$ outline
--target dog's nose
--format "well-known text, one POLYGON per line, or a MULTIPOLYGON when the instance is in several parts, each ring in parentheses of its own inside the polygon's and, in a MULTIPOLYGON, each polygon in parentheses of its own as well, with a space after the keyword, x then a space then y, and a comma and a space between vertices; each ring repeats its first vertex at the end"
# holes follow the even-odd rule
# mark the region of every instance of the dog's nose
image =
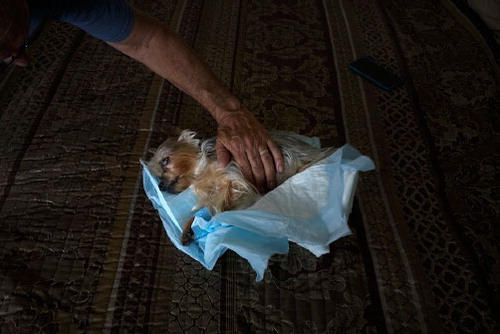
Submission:
POLYGON ((175 188, 176 184, 176 181, 174 180, 170 180, 167 182, 164 181, 166 180, 162 180, 159 184, 158 186, 161 191, 165 191, 174 194, 178 193, 175 188))
POLYGON ((164 181, 161 181, 158 185, 159 189, 162 191, 168 191, 168 187, 165 185, 164 181))

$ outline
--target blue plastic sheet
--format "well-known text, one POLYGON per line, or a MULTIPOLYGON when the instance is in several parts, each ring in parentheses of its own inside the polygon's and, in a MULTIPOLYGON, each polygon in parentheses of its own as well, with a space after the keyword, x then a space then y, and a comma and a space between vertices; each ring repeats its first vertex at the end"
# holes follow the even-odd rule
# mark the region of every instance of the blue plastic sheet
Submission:
POLYGON ((143 180, 145 192, 157 210, 169 237, 175 246, 211 270, 220 256, 229 248, 247 260, 256 272, 258 281, 262 279, 270 257, 274 254, 286 254, 289 249, 289 241, 294 242, 307 249, 318 257, 329 252, 329 244, 334 241, 351 233, 347 223, 352 206, 359 171, 367 171, 375 168, 371 159, 362 155, 351 146, 345 145, 317 164, 294 176, 281 185, 265 195, 248 209, 223 212, 210 217, 209 213, 203 209, 198 211, 192 226, 195 239, 189 246, 182 246, 180 242, 183 227, 187 220, 193 216, 192 209, 198 200, 190 188, 177 195, 162 192, 158 187, 159 180, 151 174, 143 162, 143 180))

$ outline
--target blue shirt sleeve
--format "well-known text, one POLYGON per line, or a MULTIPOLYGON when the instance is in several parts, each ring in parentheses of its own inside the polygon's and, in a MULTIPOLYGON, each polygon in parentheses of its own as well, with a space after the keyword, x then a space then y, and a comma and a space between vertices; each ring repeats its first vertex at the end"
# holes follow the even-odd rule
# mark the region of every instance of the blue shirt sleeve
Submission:
POLYGON ((70 23, 82 29, 91 35, 107 42, 121 42, 129 36, 133 28, 134 22, 133 10, 127 0, 74 0, 70 1, 64 0, 27 0, 30 9, 31 25, 41 20, 50 19, 70 23))

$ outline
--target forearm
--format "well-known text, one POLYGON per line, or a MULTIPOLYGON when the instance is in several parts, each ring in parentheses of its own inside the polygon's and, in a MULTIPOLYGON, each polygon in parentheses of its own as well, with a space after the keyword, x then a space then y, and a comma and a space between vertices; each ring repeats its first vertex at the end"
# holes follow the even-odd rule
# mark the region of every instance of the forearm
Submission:
POLYGON ((219 80, 186 43, 173 32, 155 19, 147 16, 136 10, 135 15, 135 25, 131 35, 122 43, 108 43, 112 46, 131 57, 143 63, 156 73, 166 79, 184 92, 192 97, 208 110, 218 123, 230 112, 241 110, 242 106, 238 98, 228 91, 219 80))
POLYGON ((155 19, 135 10, 135 22, 131 35, 123 42, 109 44, 125 54, 143 63, 156 73, 163 77, 196 100, 210 112, 218 124, 216 149, 219 163, 221 167, 225 167, 232 157, 240 167, 244 176, 256 185, 259 190, 263 192, 266 188, 273 189, 276 185, 276 171, 283 171, 284 161, 279 148, 253 114, 244 107, 236 96, 234 96, 210 70, 186 43, 170 30, 155 19))

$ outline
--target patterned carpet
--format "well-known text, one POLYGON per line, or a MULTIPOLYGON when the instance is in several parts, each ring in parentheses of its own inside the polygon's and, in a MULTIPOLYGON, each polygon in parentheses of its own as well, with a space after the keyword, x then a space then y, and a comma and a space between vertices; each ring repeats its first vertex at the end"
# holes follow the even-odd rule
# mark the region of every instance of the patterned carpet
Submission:
POLYGON ((11 68, 0 76, 0 333, 137 333, 500 333, 500 246, 499 202, 500 128, 499 69, 481 35, 450 1, 356 0, 237 1, 155 0, 135 4, 172 27, 191 44, 230 89, 240 96, 266 127, 319 137, 326 146, 338 146, 349 143, 374 160, 378 170, 362 174, 349 224, 355 233, 331 244, 331 252, 319 258, 293 243, 289 254, 273 257, 262 282, 255 282, 255 274, 247 262, 231 251, 226 253, 211 272, 178 250, 169 241, 155 211, 142 190, 139 158, 144 158, 176 128, 189 128, 209 137, 215 134, 216 124, 198 104, 144 67, 76 28, 63 23, 49 22, 31 50, 34 63, 27 69, 11 68), (348 62, 368 54, 404 77, 406 84, 392 92, 383 91, 346 70, 348 62))

